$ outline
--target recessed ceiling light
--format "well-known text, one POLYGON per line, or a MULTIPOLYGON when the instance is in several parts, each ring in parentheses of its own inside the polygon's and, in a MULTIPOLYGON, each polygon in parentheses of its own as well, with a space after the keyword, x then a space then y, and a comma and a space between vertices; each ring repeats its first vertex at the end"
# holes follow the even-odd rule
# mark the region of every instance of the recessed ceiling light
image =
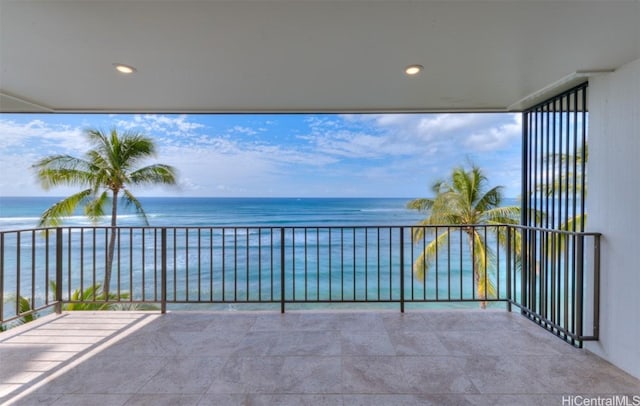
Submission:
POLYGON ((405 73, 410 76, 414 76, 420 73, 424 68, 423 66, 418 64, 413 64, 415 65, 410 65, 405 68, 405 73))
POLYGON ((118 72, 125 74, 131 74, 137 71, 136 70, 134 67, 127 65, 118 63, 114 63, 113 65, 118 72))

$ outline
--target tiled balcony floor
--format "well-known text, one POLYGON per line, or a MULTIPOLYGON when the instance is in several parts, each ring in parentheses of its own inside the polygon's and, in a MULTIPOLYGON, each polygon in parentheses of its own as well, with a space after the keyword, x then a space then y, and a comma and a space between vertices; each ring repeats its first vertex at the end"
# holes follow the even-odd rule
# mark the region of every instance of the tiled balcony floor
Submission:
POLYGON ((304 405, 563 405, 563 395, 603 395, 640 394, 640 381, 590 353, 571 347, 517 314, 500 311, 456 311, 370 312, 291 311, 283 315, 269 312, 176 312, 165 314, 137 312, 77 312, 51 316, 0 334, 0 402, 21 405, 304 405))

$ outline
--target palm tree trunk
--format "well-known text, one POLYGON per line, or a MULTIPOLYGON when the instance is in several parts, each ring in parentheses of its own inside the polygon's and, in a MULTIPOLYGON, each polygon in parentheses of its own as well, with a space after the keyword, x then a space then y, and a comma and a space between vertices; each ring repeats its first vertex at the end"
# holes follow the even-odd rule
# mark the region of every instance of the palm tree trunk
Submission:
MULTIPOLYGON (((477 296, 479 299, 486 299, 486 291, 487 287, 485 284, 485 288, 483 291, 480 287, 480 276, 476 259, 475 255, 476 255, 474 248, 474 237, 475 239, 474 231, 467 231, 468 239, 469 237, 470 254, 472 261, 473 278, 474 278, 477 289, 477 296)), ((487 301, 485 300, 480 301, 480 309, 486 309, 487 305, 487 301)))
POLYGON ((112 204, 111 223, 110 236, 106 261, 105 268, 104 282, 103 287, 104 299, 108 301, 109 295, 109 290, 110 286, 114 255, 115 250, 116 236, 117 214, 117 202, 118 190, 113 190, 112 204))

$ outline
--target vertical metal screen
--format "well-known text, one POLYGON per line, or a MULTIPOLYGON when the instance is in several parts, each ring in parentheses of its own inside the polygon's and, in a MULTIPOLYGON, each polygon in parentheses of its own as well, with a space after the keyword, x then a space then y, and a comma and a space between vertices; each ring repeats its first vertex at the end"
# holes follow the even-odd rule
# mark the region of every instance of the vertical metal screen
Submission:
POLYGON ((530 226, 539 226, 552 229, 571 231, 584 231, 585 218, 586 172, 586 162, 588 158, 587 135, 587 84, 586 82, 539 104, 523 112, 523 170, 522 189, 523 215, 522 224, 530 226))
MULTIPOLYGON (((523 112, 523 123, 522 222, 525 227, 521 235, 522 259, 520 296, 517 302, 523 314, 558 336, 575 345, 582 346, 582 340, 597 339, 597 315, 591 335, 585 334, 584 303, 583 299, 590 282, 585 282, 598 273, 597 261, 587 262, 584 230, 586 219, 585 207, 588 116, 587 107, 587 83, 583 83, 541 103, 523 112), (547 234, 549 230, 555 230, 553 234, 547 234), (588 262, 592 268, 587 269, 588 262)), ((597 251, 597 239, 593 251, 597 251)))

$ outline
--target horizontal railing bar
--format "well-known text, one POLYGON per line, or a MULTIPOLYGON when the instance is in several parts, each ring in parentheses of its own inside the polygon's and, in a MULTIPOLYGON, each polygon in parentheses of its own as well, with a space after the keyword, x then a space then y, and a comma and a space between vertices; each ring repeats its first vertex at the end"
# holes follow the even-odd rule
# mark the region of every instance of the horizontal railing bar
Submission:
MULTIPOLYGON (((195 301, 189 300, 167 300, 166 303, 169 304, 262 304, 280 304, 281 300, 277 299, 271 300, 264 300, 234 300, 212 300, 214 301, 206 300, 195 301)), ((151 303, 160 303, 160 301, 156 302, 148 302, 151 303)))
POLYGON ((537 323, 540 322, 546 325, 545 327, 548 331, 550 327, 558 331, 554 334, 562 333, 569 338, 576 340, 583 340, 582 336, 580 336, 567 330, 563 327, 557 324, 550 321, 536 312, 533 311, 526 307, 515 302, 511 304, 521 309, 526 317, 537 323), (539 320, 538 321, 531 319, 533 317, 539 320))
MULTIPOLYGON (((598 237, 602 235, 602 233, 596 232, 562 230, 540 227, 519 225, 500 224, 496 226, 503 227, 510 227, 516 229, 545 232, 547 233, 580 236, 589 236, 598 237)), ((488 227, 497 227, 494 225, 482 225, 488 227)))
MULTIPOLYGON (((401 299, 350 299, 338 300, 324 299, 318 300, 292 299, 288 299, 283 301, 290 304, 315 303, 400 303, 401 299)), ((167 303, 179 304, 212 303, 218 303, 223 304, 234 303, 238 304, 251 303, 255 304, 260 303, 281 303, 281 299, 267 300, 216 300, 212 301, 208 300, 172 300, 168 299, 167 303)), ((449 300, 423 299, 418 299, 414 300, 404 299, 406 303, 470 303, 479 303, 483 301, 497 303, 507 303, 508 299, 488 299, 484 300, 478 299, 453 299, 449 300)), ((64 303, 93 303, 97 304, 110 303, 121 303, 125 304, 132 303, 160 303, 160 300, 156 301, 152 301, 116 302, 112 301, 108 302, 91 302, 87 301, 81 302, 67 301, 64 303)))
MULTIPOLYGON (((163 229, 175 231, 184 230, 241 230, 245 229, 256 230, 271 230, 283 228, 284 229, 303 230, 344 229, 348 230, 353 229, 410 229, 423 228, 427 229, 454 228, 486 228, 488 229, 510 227, 516 229, 546 232, 556 234, 580 236, 602 236, 601 232, 561 230, 542 227, 519 225, 503 223, 490 224, 492 225, 482 224, 457 225, 453 224, 423 225, 360 225, 306 226, 301 225, 283 226, 264 225, 234 226, 118 226, 114 229, 137 230, 159 230, 163 229)), ((66 226, 60 227, 64 230, 106 230, 110 231, 115 228, 108 226, 66 226)), ((6 230, 0 230, 0 234, 10 234, 40 231, 54 231, 58 228, 27 228, 29 229, 6 230)))
POLYGON ((40 306, 23 313, 18 314, 2 320, 2 323, 9 323, 13 321, 21 319, 21 318, 29 316, 50 308, 55 307, 55 305, 59 303, 57 302, 50 302, 50 303, 40 306))
MULTIPOLYGON (((359 303, 401 303, 402 299, 355 299, 333 300, 326 299, 324 300, 286 300, 285 303, 359 303)), ((405 298, 404 303, 479 303, 483 302, 502 303, 507 303, 507 299, 453 299, 449 300, 435 299, 413 299, 405 298)), ((241 304, 245 302, 237 302, 241 304)))

